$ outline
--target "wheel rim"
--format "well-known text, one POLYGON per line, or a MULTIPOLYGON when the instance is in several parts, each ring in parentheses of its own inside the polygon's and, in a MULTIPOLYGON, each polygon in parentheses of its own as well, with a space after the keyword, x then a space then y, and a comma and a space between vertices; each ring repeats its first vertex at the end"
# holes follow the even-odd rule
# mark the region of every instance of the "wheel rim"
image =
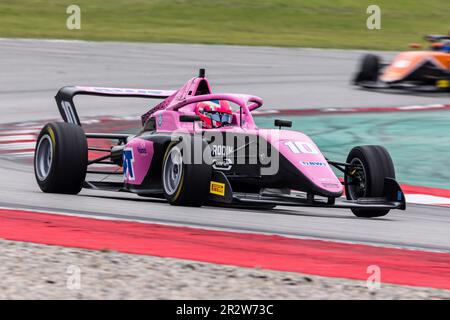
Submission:
POLYGON ((356 200, 366 196, 367 188, 367 182, 366 184, 367 179, 366 172, 363 165, 362 161, 358 158, 354 158, 350 163, 351 165, 349 169, 349 174, 347 175, 348 179, 348 191, 349 195, 352 200, 356 200))
POLYGON ((35 162, 36 171, 38 179, 41 181, 45 180, 48 176, 50 172, 53 158, 53 145, 50 136, 46 133, 39 142, 36 153, 35 162))
POLYGON ((183 174, 183 170, 182 155, 180 149, 174 146, 170 151, 166 159, 163 170, 163 185, 165 192, 169 195, 173 195, 178 189, 183 174))

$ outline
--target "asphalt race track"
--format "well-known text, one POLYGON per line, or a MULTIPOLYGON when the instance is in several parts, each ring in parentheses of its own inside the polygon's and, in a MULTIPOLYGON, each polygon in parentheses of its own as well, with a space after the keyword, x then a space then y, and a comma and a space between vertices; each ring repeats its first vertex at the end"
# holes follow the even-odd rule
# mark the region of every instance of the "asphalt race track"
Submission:
MULTIPOLYGON (((263 97, 266 108, 363 107, 374 107, 449 103, 449 97, 430 94, 412 95, 403 93, 389 94, 356 89, 349 84, 363 52, 356 51, 254 47, 159 44, 134 44, 23 40, 0 40, 0 102, 1 114, 0 123, 53 118, 59 116, 53 98, 59 88, 68 85, 109 86, 164 89, 177 89, 189 79, 197 74, 199 68, 204 67, 215 92, 228 92, 249 93, 263 97)), ((144 109, 142 100, 131 101, 80 97, 80 115, 85 116, 104 114, 113 115, 142 114, 144 109), (108 101, 100 105, 97 101, 108 101)), ((388 60, 394 53, 381 53, 388 60)))
MULTIPOLYGON (((250 93, 264 97, 267 108, 397 106, 448 103, 449 96, 392 94, 373 92, 356 89, 348 84, 361 52, 351 51, 307 49, 284 49, 257 47, 236 47, 189 45, 96 43, 78 42, 22 40, 0 40, 0 123, 17 122, 59 118, 53 96, 60 87, 73 84, 166 89, 175 89, 196 73, 198 68, 205 67, 215 91, 250 93)), ((217 229, 276 234, 297 237, 306 237, 443 251, 450 252, 450 208, 410 204, 405 212, 393 210, 387 217, 376 219, 357 219, 347 210, 338 210, 278 207, 270 211, 260 211, 206 207, 199 209, 173 207, 160 200, 145 199, 122 193, 83 191, 79 196, 47 195, 40 192, 35 182, 31 167, 8 160, 0 160, 1 187, 0 206, 122 219, 217 229)), ((129 115, 143 113, 148 102, 136 99, 131 101, 94 98, 88 99, 78 98, 82 105, 79 112, 82 116, 109 115, 129 115)), ((382 53, 387 59, 393 53, 382 53)))

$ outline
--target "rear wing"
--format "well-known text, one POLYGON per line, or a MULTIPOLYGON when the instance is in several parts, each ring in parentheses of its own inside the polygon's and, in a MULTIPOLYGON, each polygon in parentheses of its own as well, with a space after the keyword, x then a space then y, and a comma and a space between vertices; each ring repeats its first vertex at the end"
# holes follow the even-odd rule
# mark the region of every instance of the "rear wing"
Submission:
POLYGON ((76 109, 73 100, 76 95, 104 96, 109 97, 132 97, 154 99, 165 99, 174 94, 177 90, 165 90, 143 89, 121 88, 97 87, 66 86, 60 89, 56 95, 55 98, 59 111, 64 121, 69 123, 73 123, 82 126, 76 109))
POLYGON ((431 42, 439 42, 445 40, 450 40, 450 35, 428 35, 424 37, 425 40, 431 42))

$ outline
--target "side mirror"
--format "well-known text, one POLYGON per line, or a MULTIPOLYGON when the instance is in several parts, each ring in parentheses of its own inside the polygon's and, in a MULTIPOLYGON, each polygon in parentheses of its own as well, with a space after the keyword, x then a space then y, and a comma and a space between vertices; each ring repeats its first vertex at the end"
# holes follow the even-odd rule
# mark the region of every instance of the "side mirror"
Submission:
POLYGON ((200 116, 196 115, 180 115, 179 119, 181 123, 182 122, 194 122, 199 121, 201 120, 200 116))
POLYGON ((282 127, 292 127, 292 121, 286 120, 277 119, 274 121, 274 125, 278 127, 279 127, 280 130, 281 128, 282 127))
POLYGON ((410 43, 409 46, 411 48, 413 48, 417 49, 422 48, 422 45, 419 43, 410 43))

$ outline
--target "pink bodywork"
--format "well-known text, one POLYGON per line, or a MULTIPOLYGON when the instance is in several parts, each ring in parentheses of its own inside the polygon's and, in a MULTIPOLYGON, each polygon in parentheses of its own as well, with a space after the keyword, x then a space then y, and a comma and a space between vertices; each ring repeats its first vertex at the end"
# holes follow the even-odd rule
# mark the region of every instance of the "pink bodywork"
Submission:
POLYGON ((139 185, 142 183, 150 167, 153 158, 154 150, 153 146, 153 142, 138 138, 134 138, 125 146, 124 151, 131 151, 133 155, 132 171, 128 170, 124 170, 124 182, 128 184, 139 185))
MULTIPOLYGON (((241 107, 242 113, 242 127, 240 123, 240 111, 233 113, 233 126, 229 126, 218 129, 207 129, 211 131, 223 131, 260 136, 269 142, 288 160, 312 182, 320 188, 333 193, 343 193, 343 187, 317 146, 308 136, 300 132, 274 129, 259 129, 256 125, 251 114, 252 111, 262 106, 263 100, 256 96, 241 94, 210 94, 211 90, 210 84, 206 78, 197 77, 190 80, 180 89, 142 116, 143 125, 150 118, 155 118, 157 132, 173 132, 179 130, 191 133, 203 131, 199 123, 180 122, 179 118, 181 114, 194 115, 196 104, 201 101, 216 100, 226 100, 232 102, 241 107), (207 90, 206 94, 196 95, 200 87, 207 90)), ((150 166, 153 153, 153 146, 147 141, 135 137, 124 148, 132 148, 135 153, 135 166, 136 170, 134 180, 125 177, 125 182, 131 184, 140 184, 144 178, 150 166), (143 156, 136 153, 138 146, 145 141, 148 154, 143 156)))

